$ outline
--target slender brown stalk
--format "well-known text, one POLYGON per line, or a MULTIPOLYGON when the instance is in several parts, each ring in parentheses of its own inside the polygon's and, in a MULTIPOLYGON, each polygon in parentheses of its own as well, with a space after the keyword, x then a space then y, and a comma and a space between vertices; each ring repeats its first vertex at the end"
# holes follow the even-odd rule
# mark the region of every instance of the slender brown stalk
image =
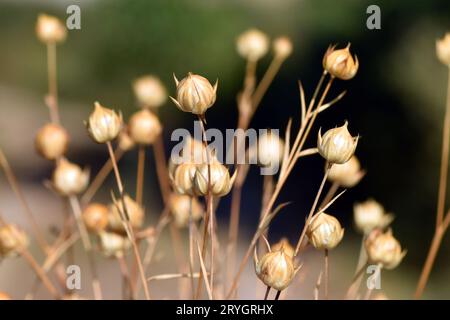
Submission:
MULTIPOLYGON (((357 265, 355 272, 355 276, 359 274, 357 273, 363 271, 367 264, 367 256, 365 248, 365 244, 366 236, 365 234, 362 238, 361 242, 359 255, 357 265)), ((356 295, 361 283, 362 279, 362 277, 357 277, 352 284, 349 289, 346 295, 346 299, 353 299, 356 295)))
POLYGON ((256 108, 259 104, 279 70, 284 60, 277 56, 275 56, 271 62, 266 72, 256 88, 252 98, 252 105, 256 108))
POLYGON ((125 217, 124 221, 126 228, 127 234, 131 242, 136 261, 138 267, 141 280, 143 286, 146 299, 150 301, 150 296, 143 266, 136 240, 133 229, 129 221, 128 213, 124 199, 124 189, 122 181, 120 174, 114 154, 111 142, 107 141, 107 148, 110 156, 112 160, 116 181, 119 191, 121 199, 123 205, 123 209, 125 217))
POLYGON ((69 201, 73 211, 83 245, 88 257, 89 264, 91 271, 93 279, 92 284, 94 295, 95 300, 102 300, 103 295, 98 275, 97 268, 94 257, 92 244, 87 230, 85 225, 82 219, 82 212, 81 207, 79 201, 77 197, 73 195, 69 196, 69 201))
POLYGON ((367 266, 367 262, 366 261, 355 273, 352 282, 349 287, 346 294, 346 299, 353 299, 353 298, 356 294, 359 288, 361 281, 362 277, 367 266))
POLYGON ((435 232, 422 272, 416 289, 415 295, 415 299, 420 299, 423 293, 436 258, 439 249, 446 231, 448 229, 450 222, 450 212, 448 212, 444 220, 439 227, 435 232))
POLYGON ((121 255, 120 254, 117 258, 117 259, 122 277, 123 285, 123 295, 125 299, 127 296, 130 296, 132 300, 134 298, 133 293, 137 291, 133 288, 133 283, 130 278, 130 275, 126 259, 121 255), (127 293, 127 289, 129 294, 129 295, 127 293))
POLYGON ((335 182, 333 182, 327 193, 319 206, 319 208, 321 208, 331 201, 330 200, 334 197, 340 186, 339 183, 335 182))
POLYGON ((48 95, 49 99, 48 104, 50 115, 51 121, 54 123, 59 124, 60 122, 58 106, 58 95, 57 90, 58 92, 57 79, 57 57, 56 42, 48 42, 47 45, 47 56, 48 78, 48 88, 49 92, 48 95))
POLYGON ((306 230, 309 223, 314 215, 317 205, 319 199, 326 181, 332 164, 327 164, 324 176, 322 180, 321 184, 317 193, 313 204, 306 220, 301 234, 297 243, 294 255, 295 258, 297 256, 303 242, 304 238, 306 234, 306 230))
POLYGON ((279 300, 281 293, 281 292, 282 291, 278 290, 274 299, 275 300, 279 300))
POLYGON ((443 237, 449 224, 446 220, 450 220, 449 213, 446 214, 445 221, 444 218, 444 211, 447 185, 448 169, 450 134, 450 66, 448 70, 447 93, 447 98, 445 115, 444 120, 442 146, 440 176, 436 218, 436 225, 432 243, 430 248, 423 268, 419 280, 414 297, 418 300, 422 295, 425 288, 438 251, 443 237))
POLYGON ((52 296, 56 299, 61 299, 60 293, 58 291, 51 282, 45 272, 35 260, 28 250, 24 249, 20 252, 20 253, 23 258, 24 258, 40 279, 46 288, 52 296))
POLYGON ((270 294, 271 287, 269 286, 267 286, 264 297, 264 300, 267 300, 268 298, 269 292, 270 294))
POLYGON ((163 200, 167 206, 171 192, 170 182, 169 179, 166 159, 164 151, 164 144, 162 134, 160 134, 155 141, 153 145, 153 148, 156 165, 156 169, 159 183, 163 200))
POLYGON ((189 223, 188 227, 189 237, 189 266, 191 285, 192 295, 192 299, 196 298, 195 297, 195 283, 193 275, 194 275, 194 240, 193 235, 194 229, 194 223, 192 213, 193 202, 194 198, 192 197, 190 198, 189 215, 189 223))
MULTIPOLYGON (((113 166, 111 158, 108 159, 100 170, 92 181, 87 189, 84 193, 81 198, 81 203, 85 204, 89 203, 95 195, 113 168, 113 166)), ((122 158, 125 153, 125 151, 119 147, 114 151, 114 155, 117 162, 122 158)))
POLYGON ((142 205, 142 198, 144 182, 144 177, 145 157, 145 146, 141 144, 138 148, 138 158, 137 173, 136 194, 136 202, 140 205, 142 205))
POLYGON ((40 228, 35 219, 32 211, 29 205, 13 171, 9 164, 7 158, 0 147, 0 164, 10 185, 20 204, 32 228, 40 248, 44 253, 48 253, 48 244, 40 228))

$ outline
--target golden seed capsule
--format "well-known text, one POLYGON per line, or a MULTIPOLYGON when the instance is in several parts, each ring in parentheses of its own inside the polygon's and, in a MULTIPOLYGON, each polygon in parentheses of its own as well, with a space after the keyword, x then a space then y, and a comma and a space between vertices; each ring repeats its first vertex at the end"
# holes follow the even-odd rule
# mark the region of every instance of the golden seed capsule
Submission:
POLYGON ((330 46, 327 50, 324 56, 323 61, 323 67, 330 75, 338 78, 344 80, 348 80, 352 78, 356 75, 359 65, 357 57, 353 58, 350 52, 350 44, 348 44, 346 48, 337 50, 335 50, 335 46, 330 46))
POLYGON ((289 38, 285 36, 283 36, 276 38, 273 42, 273 49, 276 57, 281 58, 279 59, 284 59, 291 55, 293 50, 293 46, 292 42, 289 38))
POLYGON ((258 262, 256 258, 255 269, 256 273, 258 277, 265 285, 280 291, 283 290, 289 286, 296 273, 294 266, 292 257, 286 254, 282 248, 282 250, 267 252, 258 262))
POLYGON ((128 127, 129 133, 131 137, 136 143, 144 145, 148 145, 153 144, 157 137, 161 134, 162 128, 158 117, 148 110, 144 109, 133 114, 129 121, 128 127))
POLYGON ((280 241, 271 246, 272 251, 278 251, 282 249, 283 249, 286 255, 293 258, 294 256, 295 251, 294 247, 290 244, 289 240, 285 237, 283 237, 280 241))
POLYGON ((450 67, 450 33, 446 33, 444 37, 442 39, 438 39, 436 42, 436 53, 439 60, 445 65, 450 67))
POLYGON ((188 75, 180 81, 174 76, 177 88, 176 99, 171 97, 171 99, 180 110, 198 115, 203 115, 209 107, 210 108, 216 100, 217 80, 214 86, 205 78, 199 75, 188 73, 188 75))
POLYGON ((256 61, 263 57, 268 52, 269 46, 269 39, 266 34, 256 29, 249 29, 240 35, 237 40, 237 50, 239 54, 244 58, 251 61, 256 61))
POLYGON ((357 229, 365 234, 369 234, 373 230, 378 228, 383 229, 389 225, 392 221, 394 217, 390 214, 386 213, 382 205, 372 199, 370 199, 364 202, 355 204, 354 207, 354 219, 357 229))
POLYGON ((107 108, 103 107, 99 102, 95 102, 95 106, 94 110, 90 115, 87 124, 88 131, 92 139, 98 143, 104 143, 115 139, 118 135, 121 130, 122 126, 122 115, 119 113, 118 115, 114 110, 107 108))
POLYGON ((168 96, 165 88, 160 79, 156 77, 151 75, 149 75, 140 77, 134 81, 133 86, 134 93, 139 103, 145 108, 157 108, 163 105, 166 101, 168 96))
POLYGON ((274 134, 270 131, 267 133, 265 133, 259 137, 257 147, 257 161, 259 165, 264 167, 269 166, 273 166, 278 165, 282 161, 284 153, 284 141, 277 136, 279 135, 274 134))
POLYGON ((352 137, 347 129, 348 125, 347 121, 343 126, 328 130, 322 137, 321 133, 319 129, 317 146, 320 154, 323 157, 331 164, 342 164, 348 161, 353 155, 355 151, 358 141, 358 137, 352 137))
POLYGON ((196 191, 194 187, 194 180, 197 169, 197 165, 188 162, 186 163, 182 163, 175 168, 173 175, 173 185, 175 190, 180 194, 188 195, 192 196, 196 195, 196 191))
POLYGON ((97 233, 101 231, 105 230, 108 225, 109 215, 109 211, 108 207, 102 204, 98 203, 92 203, 87 206, 84 210, 82 216, 85 224, 88 230, 97 233))
POLYGON ((348 188, 353 187, 358 184, 360 180, 364 177, 366 171, 361 170, 360 163, 356 156, 354 154, 348 161, 342 164, 334 164, 330 169, 328 175, 328 180, 329 180, 343 187, 348 188))
POLYGON ((126 151, 128 151, 132 149, 135 145, 135 143, 128 133, 127 130, 123 130, 119 133, 118 140, 118 146, 121 150, 126 151))
POLYGON ((40 128, 36 136, 35 141, 35 145, 37 150, 40 155, 49 160, 54 160, 64 155, 68 147, 69 137, 65 129, 59 125, 50 123, 40 128))
POLYGON ((187 227, 189 223, 191 211, 192 209, 192 221, 195 222, 199 220, 203 215, 204 210, 202 206, 196 198, 190 196, 184 195, 172 194, 170 198, 170 207, 175 224, 177 227, 182 228, 187 227))
POLYGON ((231 178, 227 168, 223 165, 217 161, 213 161, 210 165, 204 164, 198 165, 197 170, 195 174, 194 180, 195 190, 196 194, 206 196, 208 193, 209 185, 211 186, 211 191, 212 195, 217 197, 221 197, 229 193, 236 177, 236 171, 231 178), (210 170, 211 183, 209 184, 209 170, 210 170))
POLYGON ((0 300, 12 300, 11 296, 5 292, 0 292, 0 300))
POLYGON ((339 244, 342 239, 344 234, 344 230, 338 220, 334 217, 325 213, 319 213, 311 219, 311 221, 308 225, 306 230, 306 234, 308 238, 310 243, 317 249, 333 249, 339 244))
POLYGON ((391 229, 384 233, 379 229, 375 229, 370 233, 365 242, 365 246, 370 263, 381 264, 383 268, 388 269, 392 269, 398 266, 406 254, 406 251, 402 251, 401 244, 393 237, 391 229))
POLYGON ((45 43, 54 43, 63 42, 65 39, 67 34, 65 25, 56 17, 45 14, 40 14, 38 17, 36 27, 36 33, 39 40, 45 43))
POLYGON ((12 224, 4 225, 0 228, 0 257, 14 257, 18 255, 24 249, 28 246, 29 242, 28 238, 25 232, 16 226, 12 224))
POLYGON ((65 196, 74 195, 78 194, 85 190, 88 184, 89 180, 89 171, 86 169, 82 170, 78 165, 74 164, 63 158, 58 162, 58 163, 53 173, 52 181, 55 188, 58 192, 65 196))
POLYGON ((128 238, 119 234, 111 232, 100 232, 100 249, 103 254, 107 257, 120 257, 124 256, 125 252, 132 246, 128 238))
MULTIPOLYGON (((129 196, 125 194, 124 200, 128 215, 131 226, 136 229, 140 228, 143 224, 145 216, 143 208, 135 201, 129 196)), ((123 208, 123 204, 121 199, 117 199, 116 203, 110 204, 109 227, 113 230, 119 232, 125 231, 125 229, 122 220, 122 214, 124 214, 123 208)))

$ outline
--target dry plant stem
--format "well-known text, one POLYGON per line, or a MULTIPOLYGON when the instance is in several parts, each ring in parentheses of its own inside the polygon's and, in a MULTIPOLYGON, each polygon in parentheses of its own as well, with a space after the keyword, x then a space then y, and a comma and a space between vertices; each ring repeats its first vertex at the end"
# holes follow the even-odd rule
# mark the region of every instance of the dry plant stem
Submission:
MULTIPOLYGON (((272 195, 274 186, 273 180, 273 176, 269 175, 265 175, 263 179, 263 192, 262 203, 259 222, 260 223, 262 222, 264 211, 264 209, 267 205, 271 195, 272 195)), ((264 238, 262 237, 261 236, 259 246, 260 254, 262 254, 266 251, 263 249, 267 246, 264 245, 264 238)), ((269 230, 269 225, 263 233, 263 235, 267 240, 268 236, 269 230)))
MULTIPOLYGON (((440 177, 437 208, 435 234, 434 232, 433 240, 418 283, 415 294, 415 298, 419 299, 422 295, 426 285, 438 251, 444 234, 448 226, 448 222, 444 221, 444 211, 447 182, 448 170, 449 151, 450 135, 450 66, 448 70, 447 95, 447 99, 443 130, 442 152, 441 159, 440 177)), ((450 220, 449 213, 447 213, 445 219, 446 220, 450 220)))
POLYGON ((189 223, 188 227, 189 237, 189 266, 191 285, 192 295, 192 299, 196 298, 195 297, 195 283, 193 275, 194 275, 194 245, 193 241, 194 241, 193 235, 194 229, 194 223, 192 215, 193 199, 194 201, 193 197, 190 198, 189 215, 189 223))
POLYGON ((69 198, 70 204, 72 208, 78 228, 83 245, 88 257, 90 267, 93 279, 92 284, 94 295, 95 300, 102 300, 103 296, 99 279, 96 265, 95 260, 92 249, 92 244, 88 233, 85 225, 82 219, 82 212, 81 207, 79 201, 77 197, 72 194, 69 198))
POLYGON ((294 255, 295 258, 297 256, 303 242, 306 232, 307 226, 314 214, 317 206, 318 201, 322 192, 324 186, 326 182, 332 164, 327 164, 325 173, 318 191, 316 195, 315 199, 304 225, 302 232, 297 243, 294 255))
POLYGON ((56 299, 61 299, 61 297, 59 293, 52 283, 51 282, 45 272, 34 259, 32 255, 30 254, 28 250, 24 249, 26 250, 22 250, 21 255, 28 263, 42 282, 51 295, 56 299))
POLYGON ((28 220, 32 227, 38 243, 41 249, 44 253, 48 253, 48 244, 45 239, 45 238, 36 221, 30 207, 27 202, 24 194, 5 155, 0 148, 0 164, 10 185, 16 196, 28 220))
POLYGON ((269 286, 267 286, 265 293, 264 300, 267 300, 268 298, 268 296, 270 292, 271 287, 269 286))
POLYGON ((50 41, 47 45, 47 56, 48 78, 48 88, 49 92, 50 102, 48 106, 49 107, 50 117, 52 122, 58 124, 60 123, 58 106, 57 81, 57 60, 56 47, 56 43, 50 41))
POLYGON ((274 78, 279 70, 284 60, 279 57, 275 56, 272 61, 263 77, 255 90, 255 91, 252 98, 252 105, 254 106, 258 106, 262 99, 264 95, 267 91, 274 78))
POLYGON ((450 131, 450 68, 449 66, 448 75, 447 100, 444 121, 443 129, 441 162, 439 187, 437 207, 437 213, 436 230, 440 225, 444 218, 444 212, 446 191, 447 187, 448 167, 449 153, 450 131))
POLYGON ((328 300, 328 295, 329 277, 329 251, 330 250, 326 249, 324 251, 324 265, 325 263, 324 270, 325 268, 324 277, 324 286, 325 296, 325 300, 328 300))
POLYGON ((367 262, 356 271, 354 276, 352 282, 349 287, 346 294, 346 299, 354 299, 354 298, 357 294, 357 292, 361 283, 362 277, 367 266, 367 262))
MULTIPOLYGON (((95 195, 113 168, 112 161, 109 157, 108 159, 100 170, 95 177, 87 189, 84 193, 81 198, 81 203, 85 204, 89 203, 95 195)), ((115 148, 114 155, 117 162, 122 158, 125 152, 122 148, 115 148)))
POLYGON ((136 202, 140 205, 142 205, 142 200, 144 181, 144 177, 145 157, 145 146, 141 144, 138 148, 138 157, 137 174, 136 195, 136 202))
POLYGON ((150 301, 150 296, 143 266, 136 240, 131 224, 130 224, 125 201, 124 200, 124 189, 122 181, 118 167, 116 159, 114 158, 114 154, 111 142, 107 141, 107 148, 112 161, 117 185, 118 187, 122 203, 124 209, 126 230, 127 230, 127 234, 131 242, 136 261, 138 267, 141 280, 143 286, 146 299, 150 301))
POLYGON ((416 289, 415 295, 415 299, 420 299, 424 291, 435 260, 443 238, 449 226, 450 222, 450 212, 447 212, 445 218, 438 228, 435 232, 422 272, 416 289))
POLYGON ((131 299, 134 299, 133 294, 135 292, 136 292, 133 286, 133 282, 131 281, 128 267, 126 259, 121 255, 117 257, 117 258, 119 266, 123 281, 123 296, 125 299, 128 295, 131 299), (129 296, 127 293, 127 287, 128 289, 129 296))
MULTIPOLYGON (((295 155, 301 151, 304 143, 311 127, 305 131, 306 125, 314 121, 318 113, 314 112, 311 120, 310 115, 316 98, 324 80, 327 72, 324 72, 321 77, 317 86, 315 92, 308 108, 307 117, 308 121, 303 122, 297 136, 288 159, 289 164, 285 172, 280 176, 275 188, 274 192, 264 212, 264 218, 270 213, 275 202, 296 162, 299 158, 295 155), (300 138, 304 137, 304 139, 300 138)), ((252 253, 253 249, 257 242, 258 238, 258 232, 256 232, 240 264, 238 271, 233 280, 229 291, 226 298, 230 298, 236 289, 241 275, 244 270, 246 264, 252 253)), ((330 78, 326 88, 323 92, 317 107, 317 110, 321 106, 330 88, 334 78, 330 78)))
POLYGON ((280 289, 279 292, 278 290, 274 299, 275 300, 279 300, 281 293, 280 289))
MULTIPOLYGON (((213 243, 214 235, 214 227, 213 223, 214 221, 213 217, 214 213, 213 206, 213 198, 211 190, 211 161, 208 149, 206 134, 206 132, 202 118, 203 117, 199 117, 199 121, 200 121, 203 139, 202 139, 206 154, 206 158, 208 169, 208 192, 206 196, 207 210, 206 217, 205 217, 203 234, 201 254, 201 260, 204 261, 206 253, 207 243, 208 227, 209 227, 211 239, 211 264, 210 268, 213 269, 214 261, 213 262, 214 252, 214 247, 213 243)), ((202 282, 200 277, 198 282, 196 296, 195 294, 196 299, 200 299, 202 288, 202 282)), ((212 277, 213 272, 211 270, 211 283, 212 285, 213 275, 212 277)), ((209 285, 212 293, 214 288, 210 285, 209 285)), ((203 273, 202 267, 199 272, 203 273)), ((204 273, 202 276, 205 277, 204 273)))
MULTIPOLYGON (((365 241, 367 236, 364 234, 361 241, 360 249, 357 266, 355 272, 355 276, 360 274, 358 274, 358 272, 362 272, 361 269, 364 270, 364 269, 367 264, 367 256, 365 248, 365 241)), ((362 277, 356 277, 354 281, 349 289, 348 293, 347 291, 346 299, 354 299, 356 296, 362 280, 362 277)))
POLYGON ((167 205, 169 197, 171 193, 170 181, 169 180, 166 158, 164 152, 164 144, 162 134, 160 134, 155 141, 153 145, 153 148, 156 165, 156 169, 159 183, 163 200, 166 205, 167 205))
POLYGON ((334 181, 327 193, 319 206, 319 208, 325 207, 324 206, 328 203, 329 203, 331 199, 332 199, 338 190, 340 186, 339 183, 335 182, 334 181))

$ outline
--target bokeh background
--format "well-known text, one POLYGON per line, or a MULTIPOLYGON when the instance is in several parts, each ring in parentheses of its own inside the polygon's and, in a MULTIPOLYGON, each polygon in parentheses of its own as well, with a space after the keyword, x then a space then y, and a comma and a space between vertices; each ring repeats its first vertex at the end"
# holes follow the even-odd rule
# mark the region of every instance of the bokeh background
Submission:
MULTIPOLYGON (((330 212, 339 217, 347 231, 342 246, 332 252, 332 294, 338 299, 350 281, 357 259, 360 237, 352 228, 352 205, 373 196, 395 215, 394 233, 409 252, 399 268, 383 273, 382 287, 389 298, 411 299, 431 240, 435 219, 442 124, 446 95, 447 70, 435 58, 435 40, 450 29, 450 2, 446 0, 414 1, 314 0, 209 0, 170 0, 2 1, 0 8, 0 144, 9 158, 42 225, 47 228, 62 221, 60 200, 41 185, 51 175, 52 165, 36 156, 33 144, 34 134, 49 118, 42 98, 47 90, 45 47, 36 39, 34 30, 37 14, 44 12, 65 18, 67 5, 78 4, 81 8, 81 30, 69 31, 67 41, 58 48, 59 85, 62 120, 73 138, 67 158, 80 164, 89 165, 95 173, 108 157, 104 148, 91 142, 83 125, 95 100, 121 110, 126 117, 137 109, 130 84, 138 76, 149 73, 159 76, 173 95, 174 89, 172 73, 182 76, 191 70, 213 80, 219 78, 218 102, 208 113, 208 126, 222 129, 235 127, 237 116, 235 97, 242 85, 245 62, 235 51, 235 38, 247 28, 257 27, 272 37, 285 34, 294 41, 294 53, 284 64, 264 99, 252 123, 252 128, 285 128, 289 117, 298 117, 299 99, 297 80, 301 79, 309 97, 320 75, 322 56, 329 44, 338 43, 343 46, 350 42, 361 63, 357 76, 351 81, 338 83, 331 92, 335 95, 345 88, 349 92, 340 103, 322 115, 307 144, 315 145, 315 133, 320 127, 327 128, 349 121, 351 132, 362 136, 356 152, 368 174, 361 183, 338 200, 330 212), (372 3, 381 7, 381 30, 368 30, 366 9, 372 3)), ((274 242, 284 235, 295 241, 318 188, 323 171, 323 161, 317 155, 300 161, 280 197, 280 201, 293 201, 274 222, 270 237, 274 242)), ((240 242, 244 247, 254 229, 259 211, 262 180, 256 168, 251 171, 245 187, 242 208, 242 230, 240 242)), ((440 251, 425 294, 425 298, 450 298, 450 240, 447 236, 440 251)), ((23 262, 0 262, 0 290, 9 291, 17 298, 22 298, 31 282, 32 276, 23 262)), ((146 175, 145 198, 149 222, 155 221, 162 207, 151 153, 149 151, 146 175)), ((192 129, 192 116, 179 112, 169 101, 160 111, 168 154, 173 143, 169 143, 171 131, 180 127, 192 129)), ((2 174, 0 181, 0 211, 10 220, 29 228, 2 174)), ((120 163, 130 189, 134 186, 136 153, 132 152, 120 163)), ((229 196, 218 210, 220 224, 226 226, 229 209, 229 196)), ((108 201, 108 193, 114 182, 111 178, 96 200, 108 201)), ((311 298, 313 283, 306 284, 298 298, 311 298)), ((269 55, 259 63, 258 75, 262 75, 271 60, 269 55)), ((307 256, 320 267, 320 256, 311 251, 307 256)), ((104 272, 116 272, 105 263, 104 272)), ((247 277, 255 277, 250 270, 247 277)))

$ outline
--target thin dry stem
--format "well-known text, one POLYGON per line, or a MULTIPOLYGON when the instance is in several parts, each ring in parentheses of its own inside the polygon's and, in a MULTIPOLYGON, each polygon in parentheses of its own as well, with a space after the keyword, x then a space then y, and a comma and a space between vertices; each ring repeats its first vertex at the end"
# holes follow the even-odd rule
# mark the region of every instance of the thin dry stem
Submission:
POLYGON ((138 158, 137 173, 136 194, 136 202, 140 205, 142 205, 142 198, 144 182, 144 178, 145 158, 145 147, 144 145, 140 145, 138 149, 138 158))
POLYGON ((47 56, 48 78, 48 88, 49 92, 48 93, 49 99, 48 104, 51 121, 54 123, 59 124, 60 122, 58 106, 58 101, 57 70, 57 57, 56 42, 48 42, 47 45, 47 56))

